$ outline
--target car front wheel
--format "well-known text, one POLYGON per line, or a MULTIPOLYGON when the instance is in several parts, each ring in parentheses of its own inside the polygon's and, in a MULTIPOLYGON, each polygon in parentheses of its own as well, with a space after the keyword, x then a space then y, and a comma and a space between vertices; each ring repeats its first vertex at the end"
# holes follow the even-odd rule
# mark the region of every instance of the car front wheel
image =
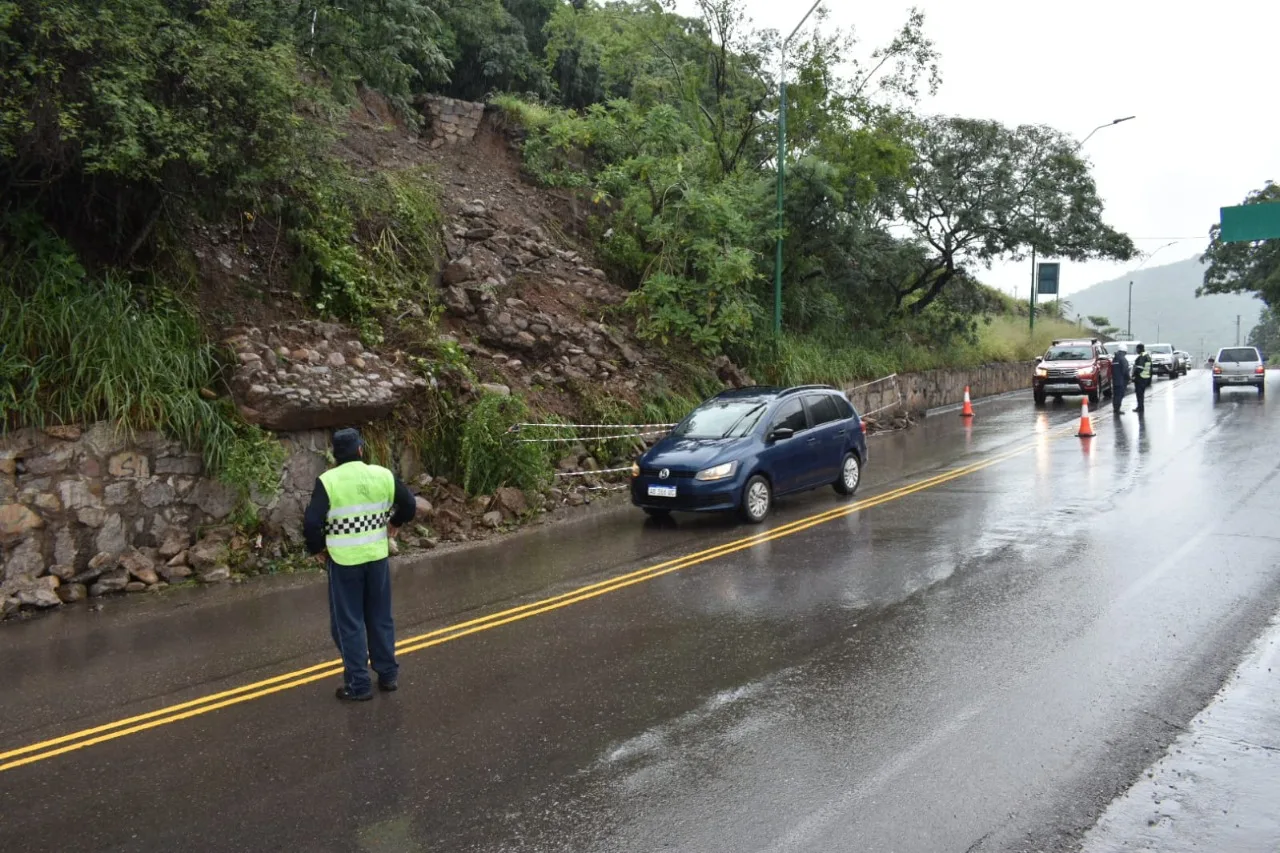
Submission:
POLYGON ((739 511, 743 519, 749 523, 758 524, 764 521, 770 511, 772 502, 772 491, 767 479, 760 475, 754 475, 749 479, 744 488, 741 504, 739 511))
POLYGON ((842 463, 840 476, 833 485, 836 492, 843 496, 850 496, 855 493, 860 482, 860 462, 855 453, 847 453, 842 463))

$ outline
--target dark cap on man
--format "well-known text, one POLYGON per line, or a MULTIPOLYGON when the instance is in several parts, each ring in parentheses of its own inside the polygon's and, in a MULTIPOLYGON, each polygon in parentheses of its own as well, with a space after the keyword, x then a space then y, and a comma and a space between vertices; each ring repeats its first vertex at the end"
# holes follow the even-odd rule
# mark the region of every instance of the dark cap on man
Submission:
POLYGON ((1143 353, 1146 351, 1145 344, 1139 342, 1136 347, 1136 351, 1139 353, 1143 353))
POLYGON ((360 451, 363 446, 363 442, 359 430, 352 428, 344 428, 334 432, 332 437, 333 453, 335 460, 339 462, 349 462, 360 458, 360 451))

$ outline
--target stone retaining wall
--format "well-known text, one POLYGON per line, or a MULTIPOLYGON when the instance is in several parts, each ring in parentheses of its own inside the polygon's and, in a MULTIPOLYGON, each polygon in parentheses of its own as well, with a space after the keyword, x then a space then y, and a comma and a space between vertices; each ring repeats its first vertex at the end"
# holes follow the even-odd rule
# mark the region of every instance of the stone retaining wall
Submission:
POLYGON ((280 555, 284 543, 299 543, 302 515, 317 476, 326 469, 329 434, 324 430, 280 434, 286 455, 279 492, 258 507, 266 544, 251 549, 227 523, 240 502, 235 489, 204 475, 202 457, 152 431, 129 436, 110 424, 100 423, 84 430, 74 427, 19 430, 0 439, 0 604, 5 615, 21 606, 46 607, 112 592, 142 592, 192 577, 208 583, 230 579, 228 560, 280 555))
POLYGON ((896 389, 893 383, 882 383, 867 387, 858 387, 862 383, 850 383, 846 393, 861 413, 883 410, 882 418, 900 412, 921 414, 931 409, 962 402, 965 386, 970 388, 971 398, 976 399, 1030 388, 1034 362, 990 364, 968 369, 942 369, 898 375, 896 389), (898 392, 903 396, 899 405, 898 392))
POLYGON ((474 139, 483 119, 485 108, 483 103, 468 102, 440 96, 431 95, 422 97, 420 105, 428 121, 428 127, 431 137, 430 147, 434 148, 469 143, 474 139))

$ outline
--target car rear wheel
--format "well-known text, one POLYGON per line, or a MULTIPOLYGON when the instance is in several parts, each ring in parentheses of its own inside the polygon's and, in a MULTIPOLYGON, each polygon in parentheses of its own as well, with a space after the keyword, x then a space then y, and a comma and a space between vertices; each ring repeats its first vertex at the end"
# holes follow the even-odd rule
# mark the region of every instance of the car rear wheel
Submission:
POLYGON ((860 462, 855 453, 847 453, 842 463, 840 476, 833 484, 834 491, 843 496, 850 496, 855 493, 860 482, 860 462))
POLYGON ((767 479, 760 475, 753 475, 745 485, 739 511, 742 518, 749 523, 756 524, 763 522, 771 509, 772 499, 772 491, 767 479))
POLYGON ((1265 397, 1265 384, 1259 384, 1257 387, 1259 397, 1265 397))

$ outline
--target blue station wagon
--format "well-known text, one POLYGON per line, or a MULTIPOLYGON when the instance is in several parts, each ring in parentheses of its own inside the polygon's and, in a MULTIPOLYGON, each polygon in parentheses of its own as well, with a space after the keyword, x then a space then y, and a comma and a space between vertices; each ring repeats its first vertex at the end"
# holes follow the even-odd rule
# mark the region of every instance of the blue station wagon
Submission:
POLYGON ((868 454, 861 418, 844 395, 827 385, 788 388, 756 387, 723 392, 700 405, 664 438, 639 458, 633 466, 631 488, 632 502, 650 515, 664 516, 673 511, 737 511, 747 522, 761 523, 768 514, 776 496, 832 485, 841 496, 856 492, 868 454))

